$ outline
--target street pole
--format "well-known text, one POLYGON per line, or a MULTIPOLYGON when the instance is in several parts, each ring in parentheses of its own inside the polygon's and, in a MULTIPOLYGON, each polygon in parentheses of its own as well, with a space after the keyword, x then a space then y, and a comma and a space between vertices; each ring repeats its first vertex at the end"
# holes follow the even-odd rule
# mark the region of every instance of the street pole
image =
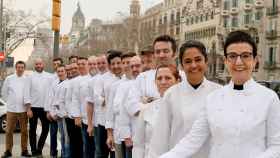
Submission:
POLYGON ((59 55, 59 43, 60 31, 58 30, 59 31, 54 31, 54 41, 53 54, 54 58, 57 58, 59 55))
POLYGON ((3 0, 1 0, 0 9, 0 51, 3 51, 3 40, 4 42, 3 35, 3 0))

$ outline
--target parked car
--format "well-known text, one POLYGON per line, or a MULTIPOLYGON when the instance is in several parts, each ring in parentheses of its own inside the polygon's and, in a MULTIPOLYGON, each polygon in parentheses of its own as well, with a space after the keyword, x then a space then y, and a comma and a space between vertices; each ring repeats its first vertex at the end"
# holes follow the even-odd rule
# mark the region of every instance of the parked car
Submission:
POLYGON ((257 82, 273 90, 278 94, 278 95, 280 99, 280 81, 259 81, 257 82))
MULTIPOLYGON (((7 109, 6 104, 1 98, 0 101, 0 132, 5 132, 7 125, 7 115, 6 117, 7 109)), ((17 123, 16 127, 16 131, 20 131, 19 123, 17 123)))

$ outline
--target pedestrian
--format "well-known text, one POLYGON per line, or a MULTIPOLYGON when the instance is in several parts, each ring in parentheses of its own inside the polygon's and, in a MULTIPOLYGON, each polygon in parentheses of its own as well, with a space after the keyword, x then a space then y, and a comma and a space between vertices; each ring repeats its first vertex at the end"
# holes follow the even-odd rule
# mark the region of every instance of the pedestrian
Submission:
MULTIPOLYGON (((102 106, 98 106, 98 102, 95 101, 99 98, 95 98, 100 94, 96 93, 96 89, 98 82, 101 82, 102 80, 103 75, 107 73, 108 69, 108 65, 107 60, 105 55, 101 55, 97 57, 96 62, 97 60, 97 65, 98 73, 92 77, 91 81, 89 81, 89 93, 87 99, 88 104, 87 107, 88 127, 87 131, 90 136, 94 136, 95 146, 95 157, 99 157, 103 154, 101 152, 105 150, 101 148, 101 139, 99 138, 103 138, 103 135, 98 134, 99 130, 98 126, 104 124, 104 114, 102 106)), ((104 98, 100 98, 98 99, 102 99, 104 98)))
POLYGON ((81 129, 80 127, 75 125, 75 120, 76 114, 75 109, 76 109, 72 104, 73 96, 72 98, 74 85, 75 84, 77 79, 79 78, 79 74, 78 67, 77 63, 72 63, 68 66, 66 66, 67 72, 67 79, 64 84, 65 84, 65 89, 66 93, 65 100, 65 106, 67 114, 66 118, 65 118, 67 130, 68 135, 69 139, 70 152, 71 158, 75 158, 77 157, 82 158, 83 156, 83 144, 82 140, 81 129))
MULTIPOLYGON (((153 158, 157 157, 166 152, 176 144, 191 128, 193 123, 204 106, 204 102, 208 94, 213 91, 221 87, 221 86, 213 82, 209 81, 205 78, 205 74, 207 70, 207 65, 208 61, 206 49, 204 45, 200 42, 191 40, 186 42, 180 47, 179 58, 182 67, 186 75, 186 81, 178 84, 170 88, 165 94, 162 100, 162 104, 159 111, 158 118, 155 124, 149 152, 149 157, 153 158), (157 143, 160 141, 162 143, 157 143)), ((206 157, 208 153, 207 143, 205 146, 194 158, 199 158, 206 157)))
POLYGON ((27 157, 31 157, 31 156, 28 152, 28 147, 27 149, 28 141, 28 134, 27 123, 28 125, 27 109, 28 107, 24 105, 24 88, 26 84, 26 77, 24 74, 25 69, 26 65, 23 61, 18 61, 15 65, 16 72, 6 78, 3 84, 2 91, 2 96, 3 100, 7 103, 7 117, 6 140, 6 150, 2 156, 2 158, 5 158, 12 157, 13 141, 13 133, 17 125, 17 122, 19 122, 20 129, 21 133, 21 156, 27 157))
POLYGON ((44 71, 44 63, 42 59, 39 58, 35 60, 35 70, 31 75, 27 77, 26 89, 24 98, 25 104, 26 106, 30 107, 27 112, 29 119, 29 138, 32 154, 32 156, 42 156, 42 152, 49 130, 49 122, 46 116, 46 112, 44 110, 45 103, 47 98, 46 96, 52 82, 53 76, 49 73, 44 71), (38 119, 40 119, 41 125, 41 133, 38 142, 37 141, 37 136, 36 132, 38 124, 38 119))
POLYGON ((95 152, 94 145, 94 140, 93 136, 89 136, 87 132, 88 125, 87 112, 87 99, 89 92, 89 82, 91 78, 91 75, 89 74, 88 63, 88 59, 84 57, 79 57, 78 61, 78 65, 80 76, 75 80, 73 84, 72 105, 74 109, 75 123, 76 126, 81 127, 83 146, 83 157, 86 158, 90 158, 94 157, 94 150, 95 152))
POLYGON ((258 60, 257 53, 257 47, 254 39, 247 33, 240 31, 234 31, 229 34, 225 41, 224 50, 225 64, 231 76, 231 80, 229 84, 220 89, 215 91, 208 96, 205 102, 205 107, 193 125, 192 130, 169 152, 161 156, 161 158, 183 158, 192 157, 202 146, 209 137, 211 140, 211 144, 209 158, 254 158, 258 157, 267 158, 280 158, 280 102, 276 93, 254 81, 252 74, 258 60))
POLYGON ((124 139, 120 138, 120 134, 121 130, 120 125, 120 106, 115 104, 114 103, 117 93, 123 93, 121 92, 117 92, 117 90, 121 83, 123 83, 133 78, 132 77, 130 66, 130 61, 135 55, 136 57, 136 53, 126 53, 128 54, 124 54, 121 56, 122 68, 124 74, 121 79, 113 83, 109 91, 108 105, 106 113, 106 121, 105 126, 107 130, 107 132, 109 136, 107 139, 107 143, 112 144, 114 145, 115 149, 115 154, 116 158, 126 158, 126 151, 124 139))
POLYGON ((114 152, 115 149, 111 141, 106 144, 107 139, 108 137, 112 138, 112 136, 109 132, 107 133, 105 125, 106 123, 106 116, 105 118, 106 112, 108 107, 109 99, 110 88, 113 83, 121 79, 123 75, 121 59, 122 52, 115 50, 109 50, 107 53, 107 61, 109 69, 109 71, 105 73, 97 80, 95 85, 96 85, 94 93, 95 93, 94 98, 94 103, 96 106, 96 108, 100 109, 100 115, 103 115, 99 122, 97 130, 97 136, 96 134, 97 139, 96 144, 97 150, 96 152, 97 158, 108 158, 109 152, 111 158, 115 157, 114 152))
POLYGON ((156 70, 156 77, 155 81, 161 98, 154 101, 145 105, 146 107, 142 109, 140 115, 138 119, 135 135, 133 147, 133 158, 149 158, 148 156, 151 137, 152 137, 154 125, 158 115, 159 108, 162 104, 161 105, 162 98, 167 89, 181 81, 181 76, 180 78, 179 72, 176 67, 176 65, 160 65, 156 70))
POLYGON ((54 89, 58 86, 56 85, 60 82, 57 73, 57 69, 61 64, 62 66, 63 62, 62 58, 54 58, 53 61, 53 67, 54 73, 51 75, 53 76, 49 90, 47 99, 46 100, 45 105, 45 109, 44 107, 46 114, 47 112, 47 119, 49 120, 50 124, 50 156, 53 157, 57 157, 58 152, 57 147, 57 139, 58 125, 56 120, 53 120, 48 110, 51 105, 54 98, 54 89))
MULTIPOLYGON (((130 88, 130 92, 128 93, 127 98, 126 109, 124 113, 127 113, 129 117, 122 122, 122 127, 126 131, 124 137, 126 143, 127 141, 127 147, 130 147, 133 142, 132 138, 134 137, 134 133, 136 125, 136 121, 141 109, 142 105, 153 101, 161 97, 156 87, 155 80, 156 67, 162 64, 175 64, 175 59, 177 47, 176 42, 173 38, 167 35, 161 35, 155 39, 153 43, 155 68, 148 71, 143 72, 138 75, 134 83, 130 88), (129 119, 131 121, 125 121, 129 119)), ((184 73, 180 71, 180 74, 182 77, 183 82, 185 79, 184 73)))
MULTIPOLYGON (((50 103, 49 109, 45 109, 48 111, 49 119, 56 122, 60 133, 61 151, 61 157, 65 158, 69 158, 70 156, 69 143, 68 134, 66 128, 66 124, 65 120, 66 114, 65 102, 66 90, 66 73, 65 66, 63 65, 59 65, 56 69, 56 73, 59 81, 52 85, 50 92, 53 96, 50 103)), ((57 157, 57 155, 51 155, 51 157, 57 157)))

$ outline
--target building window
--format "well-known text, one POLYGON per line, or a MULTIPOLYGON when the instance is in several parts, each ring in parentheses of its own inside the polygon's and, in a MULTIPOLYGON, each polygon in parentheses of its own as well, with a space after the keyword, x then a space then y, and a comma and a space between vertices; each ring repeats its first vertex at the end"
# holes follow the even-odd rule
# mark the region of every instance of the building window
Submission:
POLYGON ((273 8, 277 8, 277 0, 272 0, 272 6, 273 8))
POLYGON ((191 24, 195 23, 194 22, 194 17, 191 17, 191 24))
POLYGON ((263 12, 260 10, 261 11, 257 11, 255 14, 255 20, 261 20, 262 16, 263 16, 263 12))
POLYGON ((176 23, 179 24, 180 24, 180 23, 181 19, 180 21, 181 15, 179 11, 176 13, 176 23))
POLYGON ((180 33, 180 27, 176 27, 176 35, 179 35, 180 33))
POLYGON ((203 22, 203 15, 200 15, 200 22, 203 22))
POLYGON ((238 0, 232 0, 232 6, 233 8, 237 8, 238 6, 238 0))
POLYGON ((198 23, 199 19, 198 15, 197 17, 196 15, 195 23, 198 23))
POLYGON ((230 6, 230 4, 229 0, 225 0, 224 3, 224 10, 229 10, 230 6))
POLYGON ((238 27, 238 18, 237 17, 233 17, 232 20, 232 27, 238 27))
POLYGON ((171 24, 174 24, 175 20, 175 18, 174 13, 172 13, 170 18, 171 20, 171 24))
POLYGON ((224 18, 224 22, 223 25, 226 29, 228 27, 229 19, 230 18, 224 18))
POLYGON ((211 19, 214 19, 214 11, 212 11, 211 14, 211 19))
POLYGON ((208 21, 208 13, 206 13, 205 20, 208 21))
POLYGON ((250 24, 252 19, 250 18, 252 17, 251 13, 248 13, 244 15, 244 22, 245 26, 246 24, 250 24))
POLYGON ((269 49, 269 53, 268 56, 269 54, 268 59, 269 64, 271 64, 275 63, 276 49, 275 47, 270 47, 269 49))
POLYGON ((201 9, 202 7, 203 9, 203 0, 199 0, 197 3, 197 10, 201 9))
POLYGON ((245 0, 245 3, 252 3, 252 0, 245 0))
POLYGON ((189 25, 189 19, 187 17, 186 21, 186 25, 189 25))

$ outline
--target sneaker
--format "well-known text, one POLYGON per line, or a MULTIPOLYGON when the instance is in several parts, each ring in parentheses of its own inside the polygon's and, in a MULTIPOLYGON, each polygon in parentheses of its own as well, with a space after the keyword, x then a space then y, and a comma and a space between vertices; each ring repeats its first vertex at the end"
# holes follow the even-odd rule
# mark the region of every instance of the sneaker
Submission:
POLYGON ((27 150, 25 152, 24 150, 21 154, 22 157, 31 157, 33 156, 29 154, 27 150))
POLYGON ((7 150, 8 151, 4 152, 4 154, 0 157, 3 158, 7 158, 12 157, 12 153, 11 152, 7 150))
POLYGON ((32 156, 35 157, 42 157, 42 151, 37 150, 37 151, 32 152, 32 156))

